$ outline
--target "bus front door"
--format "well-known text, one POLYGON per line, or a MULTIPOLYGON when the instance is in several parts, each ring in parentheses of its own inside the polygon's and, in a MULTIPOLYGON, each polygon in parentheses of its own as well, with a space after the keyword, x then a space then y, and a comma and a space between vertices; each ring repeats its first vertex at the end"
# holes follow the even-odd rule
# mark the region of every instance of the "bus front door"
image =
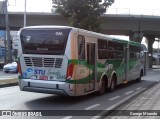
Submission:
POLYGON ((89 77, 88 81, 89 79, 88 87, 88 91, 86 92, 89 92, 95 90, 95 68, 96 60, 96 56, 95 52, 96 54, 95 50, 96 52, 95 47, 95 43, 87 43, 87 60, 89 71, 89 77))
POLYGON ((125 49, 125 76, 124 83, 127 83, 129 79, 128 72, 129 65, 128 67, 129 59, 129 48, 127 46, 125 49))

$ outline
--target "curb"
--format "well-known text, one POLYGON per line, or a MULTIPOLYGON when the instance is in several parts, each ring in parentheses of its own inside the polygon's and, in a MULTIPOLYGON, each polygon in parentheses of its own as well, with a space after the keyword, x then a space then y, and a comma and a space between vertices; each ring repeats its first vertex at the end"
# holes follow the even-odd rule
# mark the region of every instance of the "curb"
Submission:
POLYGON ((115 111, 113 110, 117 110, 116 109, 121 107, 122 106, 126 104, 130 101, 135 99, 135 97, 139 96, 141 94, 146 91, 150 89, 154 86, 158 84, 156 82, 150 86, 139 91, 133 94, 122 100, 116 104, 108 108, 101 113, 96 116, 100 118, 96 118, 99 119, 105 119, 107 115, 108 117, 109 115, 110 114, 115 111))
POLYGON ((18 84, 18 79, 16 78, 11 79, 13 78, 10 79, 0 80, 0 88, 3 88, 13 86, 17 86, 18 84))
POLYGON ((13 82, 15 83, 12 83, 0 84, 0 88, 8 87, 13 86, 17 86, 18 84, 18 82, 13 82))

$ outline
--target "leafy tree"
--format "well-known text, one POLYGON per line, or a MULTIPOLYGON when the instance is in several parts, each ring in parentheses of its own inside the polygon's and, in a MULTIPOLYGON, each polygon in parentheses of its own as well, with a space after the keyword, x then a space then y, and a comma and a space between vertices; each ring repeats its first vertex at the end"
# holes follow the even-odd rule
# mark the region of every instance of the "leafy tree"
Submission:
POLYGON ((71 21, 71 25, 75 27, 97 32, 100 31, 100 16, 104 13, 105 13, 107 9, 114 1, 115 0, 52 0, 53 6, 53 8, 56 8, 56 12, 60 13, 63 16, 67 18, 71 21))

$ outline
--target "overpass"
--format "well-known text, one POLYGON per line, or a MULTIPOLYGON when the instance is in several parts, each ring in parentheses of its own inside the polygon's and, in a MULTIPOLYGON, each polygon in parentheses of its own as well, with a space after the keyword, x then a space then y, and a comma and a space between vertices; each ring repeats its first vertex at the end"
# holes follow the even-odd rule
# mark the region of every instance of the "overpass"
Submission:
MULTIPOLYGON (((142 38, 145 37, 148 39, 148 49, 149 54, 152 54, 152 45, 154 42, 156 37, 160 37, 160 17, 158 16, 137 15, 130 15, 106 14, 101 16, 102 28, 101 33, 112 35, 125 35, 130 37, 130 40, 141 42, 142 38)), ((27 13, 27 18, 26 22, 27 26, 40 25, 69 25, 69 21, 63 17, 57 14, 47 13, 27 13)), ((9 17, 10 29, 13 30, 19 30, 22 26, 23 28, 23 13, 18 13, 9 13, 9 17)), ((0 14, 0 29, 5 29, 5 16, 4 14, 0 14)), ((150 60, 149 67, 152 67, 151 60, 152 62, 152 57, 150 57, 149 60, 150 60)))

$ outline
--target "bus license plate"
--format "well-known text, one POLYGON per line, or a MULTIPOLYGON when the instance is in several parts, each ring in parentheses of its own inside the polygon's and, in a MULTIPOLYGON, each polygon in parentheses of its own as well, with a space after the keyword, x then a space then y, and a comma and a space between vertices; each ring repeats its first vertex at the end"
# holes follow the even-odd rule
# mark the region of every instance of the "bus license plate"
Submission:
POLYGON ((42 80, 48 80, 48 77, 46 76, 40 76, 39 79, 42 80))

